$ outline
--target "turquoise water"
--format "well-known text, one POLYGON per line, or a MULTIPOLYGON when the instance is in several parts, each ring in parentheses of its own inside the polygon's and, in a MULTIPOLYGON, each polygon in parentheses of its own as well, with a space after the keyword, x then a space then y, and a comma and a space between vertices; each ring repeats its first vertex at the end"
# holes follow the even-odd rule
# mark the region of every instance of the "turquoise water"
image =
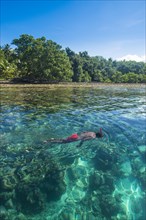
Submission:
POLYGON ((1 88, 1 119, 0 172, 0 219, 5 220, 83 220, 145 220, 145 203, 146 181, 145 177, 146 137, 146 107, 145 103, 146 87, 135 85, 131 86, 127 85, 112 86, 104 85, 90 88, 64 87, 57 88, 53 87, 13 87, 1 88), (79 148, 79 142, 64 144, 44 143, 44 140, 51 138, 64 138, 74 133, 79 133, 85 131, 98 131, 101 126, 105 136, 101 139, 97 139, 84 142, 79 148))

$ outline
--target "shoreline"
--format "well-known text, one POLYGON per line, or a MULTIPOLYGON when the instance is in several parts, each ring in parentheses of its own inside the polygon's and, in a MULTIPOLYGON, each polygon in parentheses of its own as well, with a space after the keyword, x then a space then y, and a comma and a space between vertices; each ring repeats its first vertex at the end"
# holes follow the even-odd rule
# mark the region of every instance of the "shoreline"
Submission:
POLYGON ((110 87, 114 86, 125 87, 146 87, 146 83, 78 83, 74 82, 68 83, 54 83, 50 84, 44 83, 45 84, 37 83, 13 83, 5 81, 0 81, 0 87, 4 88, 7 87, 12 87, 17 88, 15 87, 21 88, 25 87, 24 88, 28 87, 29 88, 34 87, 38 88, 37 87, 41 88, 43 87, 48 88, 46 87, 55 88, 59 88, 70 87, 74 88, 75 87, 79 88, 81 87, 90 88, 94 87, 92 88, 98 87, 96 88, 105 87, 110 87))

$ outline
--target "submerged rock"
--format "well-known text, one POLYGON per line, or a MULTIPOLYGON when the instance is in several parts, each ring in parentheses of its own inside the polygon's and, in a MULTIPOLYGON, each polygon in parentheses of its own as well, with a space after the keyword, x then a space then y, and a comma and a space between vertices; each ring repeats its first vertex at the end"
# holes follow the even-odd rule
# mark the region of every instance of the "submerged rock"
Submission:
POLYGON ((5 207, 4 206, 0 206, 0 217, 1 219, 5 219, 6 215, 7 215, 7 211, 5 207))
POLYGON ((106 148, 100 148, 97 152, 95 157, 93 158, 93 162, 96 169, 104 171, 104 172, 112 169, 115 165, 117 161, 117 157, 116 153, 114 153, 110 150, 106 148))
MULTIPOLYGON (((140 145, 142 146, 137 146, 138 151, 139 151, 144 158, 144 160, 146 160, 146 145, 140 145)), ((146 161, 145 161, 145 162, 146 162, 146 161)))
POLYGON ((146 153, 146 145, 142 145, 137 147, 141 153, 146 153))
POLYGON ((127 161, 123 163, 120 165, 120 170, 118 171, 120 171, 122 175, 126 177, 126 176, 130 176, 132 173, 132 169, 130 161, 127 161))
POLYGON ((27 220, 27 219, 23 213, 19 213, 21 214, 17 214, 19 215, 13 219, 15 220, 27 220))
POLYGON ((116 215, 119 210, 119 207, 114 197, 111 197, 111 195, 103 195, 101 199, 101 203, 99 204, 101 204, 101 208, 103 215, 109 218, 110 217, 116 215))
MULTIPOLYGON (((25 148, 15 152, 14 151, 7 154, 7 157, 0 158, 0 206, 1 204, 8 209, 12 209, 16 212, 31 213, 36 213, 42 211, 44 208, 46 203, 53 200, 58 200, 65 191, 66 187, 64 181, 64 173, 59 163, 51 158, 45 151, 36 150, 31 147, 29 149, 27 146, 27 151, 25 148)), ((1 210, 1 215, 4 215, 4 210, 5 209, 1 210)), ((23 219, 22 216, 16 219, 23 219)), ((11 149, 8 150, 11 151, 11 149)))

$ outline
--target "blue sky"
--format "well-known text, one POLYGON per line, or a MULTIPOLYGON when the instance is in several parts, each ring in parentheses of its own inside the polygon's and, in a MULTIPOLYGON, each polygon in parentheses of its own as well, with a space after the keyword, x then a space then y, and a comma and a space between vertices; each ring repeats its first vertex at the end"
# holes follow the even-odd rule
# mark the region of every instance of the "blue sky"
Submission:
POLYGON ((48 39, 52 40, 59 44, 64 48, 68 47, 77 53, 80 51, 88 51, 90 56, 102 56, 106 58, 120 59, 118 58, 134 59, 138 61, 144 59, 146 42, 145 38, 146 12, 146 5, 145 0, 100 0, 66 0, 62 1, 56 0, 52 1, 46 0, 1 0, 1 45, 10 44, 14 38, 18 38, 22 34, 28 34, 32 35, 36 38, 44 36, 48 39))

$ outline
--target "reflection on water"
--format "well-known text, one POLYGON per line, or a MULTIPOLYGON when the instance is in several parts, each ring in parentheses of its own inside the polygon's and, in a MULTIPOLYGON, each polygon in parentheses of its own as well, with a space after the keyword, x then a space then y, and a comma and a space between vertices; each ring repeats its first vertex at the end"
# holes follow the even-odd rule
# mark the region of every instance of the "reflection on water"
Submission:
POLYGON ((145 170, 146 144, 146 112, 145 101, 146 90, 145 86, 104 86, 100 86, 91 88, 60 87, 62 88, 48 87, 27 87, 1 88, 1 144, 0 148, 1 152, 0 157, 0 215, 1 219, 28 220, 92 220, 144 220, 145 216, 144 210, 145 204, 144 198, 146 189, 145 170), (66 144, 44 144, 43 141, 50 138, 65 138, 73 133, 77 133, 89 130, 95 132, 102 126, 105 135, 102 139, 85 141, 80 148, 78 142, 66 144))

